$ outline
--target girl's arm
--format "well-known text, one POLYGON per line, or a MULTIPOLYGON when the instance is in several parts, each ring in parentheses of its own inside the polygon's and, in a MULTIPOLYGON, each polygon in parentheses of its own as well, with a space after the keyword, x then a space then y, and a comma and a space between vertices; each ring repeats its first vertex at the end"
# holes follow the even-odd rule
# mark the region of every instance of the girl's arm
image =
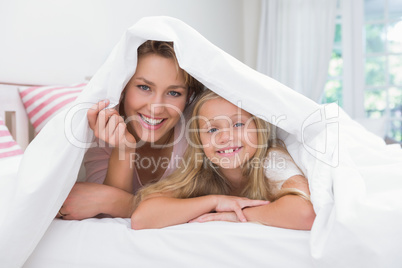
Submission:
MULTIPOLYGON (((273 202, 264 206, 245 208, 243 212, 247 219, 247 221, 254 222, 258 222, 262 224, 272 226, 291 229, 304 230, 311 230, 315 217, 316 216, 311 202, 306 200, 299 196, 293 195, 286 195, 273 202)), ((295 188, 300 190, 309 196, 310 194, 307 180, 304 176, 296 175, 287 180, 283 185, 282 188, 295 188)))
POLYGON ((215 211, 233 211, 241 221, 245 221, 245 218, 242 212, 242 208, 249 206, 257 206, 267 204, 267 201, 257 200, 252 200, 245 198, 231 196, 217 195, 210 195, 192 198, 180 199, 171 197, 165 193, 165 195, 158 194, 149 197, 141 202, 132 215, 131 220, 131 227, 136 230, 143 229, 158 228, 185 223, 203 214, 215 211))

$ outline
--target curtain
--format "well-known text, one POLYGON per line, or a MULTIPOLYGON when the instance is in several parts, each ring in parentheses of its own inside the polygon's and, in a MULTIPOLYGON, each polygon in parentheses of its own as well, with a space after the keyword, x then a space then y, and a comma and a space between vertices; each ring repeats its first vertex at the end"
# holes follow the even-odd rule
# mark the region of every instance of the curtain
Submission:
POLYGON ((337 0, 262 0, 261 19, 257 59, 257 70, 275 79, 315 101, 319 102, 328 76, 328 69, 331 56, 334 39, 336 11, 337 0))

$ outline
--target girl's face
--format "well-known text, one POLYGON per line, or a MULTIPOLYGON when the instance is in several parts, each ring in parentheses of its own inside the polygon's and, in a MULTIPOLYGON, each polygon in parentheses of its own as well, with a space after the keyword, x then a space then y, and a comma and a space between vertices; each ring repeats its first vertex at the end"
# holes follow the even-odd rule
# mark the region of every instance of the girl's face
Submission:
POLYGON ((203 104, 199 112, 200 137, 204 152, 210 161, 222 168, 227 169, 233 169, 241 167, 247 161, 253 157, 257 149, 257 129, 254 120, 250 114, 222 98, 209 100, 203 104))
POLYGON ((178 122, 186 104, 188 91, 182 69, 178 69, 175 60, 171 58, 165 58, 155 54, 149 54, 139 57, 136 72, 127 85, 125 91, 124 108, 125 114, 129 120, 129 129, 136 138, 146 142, 164 142, 170 135, 170 131, 178 122))

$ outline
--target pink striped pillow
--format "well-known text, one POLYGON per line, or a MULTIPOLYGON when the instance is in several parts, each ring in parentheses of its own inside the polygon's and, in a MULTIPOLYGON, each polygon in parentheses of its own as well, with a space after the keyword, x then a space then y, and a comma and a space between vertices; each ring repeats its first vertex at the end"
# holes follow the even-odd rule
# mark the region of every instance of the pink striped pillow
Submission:
POLYGON ((77 97, 86 85, 87 84, 83 83, 69 86, 47 86, 35 87, 19 88, 20 96, 24 105, 29 118, 34 128, 36 133, 38 133, 48 121, 58 113, 69 106, 77 97))
POLYGON ((16 142, 11 135, 3 119, 0 116, 0 158, 4 158, 17 155, 23 154, 23 152, 21 148, 16 142))

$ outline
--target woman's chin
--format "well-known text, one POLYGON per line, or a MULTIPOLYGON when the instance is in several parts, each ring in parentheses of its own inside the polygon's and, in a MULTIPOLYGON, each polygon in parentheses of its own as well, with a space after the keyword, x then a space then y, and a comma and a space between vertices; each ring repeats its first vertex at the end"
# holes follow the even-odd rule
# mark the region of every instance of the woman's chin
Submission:
POLYGON ((135 122, 130 129, 134 130, 129 132, 135 132, 134 136, 139 144, 142 143, 151 143, 157 145, 164 145, 168 144, 173 136, 174 131, 174 127, 169 128, 164 122, 158 126, 145 125, 145 122, 135 122))
POLYGON ((165 137, 170 134, 168 133, 162 133, 162 131, 155 131, 157 132, 151 131, 145 131, 141 134, 143 135, 139 135, 137 140, 140 141, 142 142, 140 143, 148 143, 156 145, 154 146, 162 145, 166 145, 169 141, 168 142, 169 137, 165 137))

